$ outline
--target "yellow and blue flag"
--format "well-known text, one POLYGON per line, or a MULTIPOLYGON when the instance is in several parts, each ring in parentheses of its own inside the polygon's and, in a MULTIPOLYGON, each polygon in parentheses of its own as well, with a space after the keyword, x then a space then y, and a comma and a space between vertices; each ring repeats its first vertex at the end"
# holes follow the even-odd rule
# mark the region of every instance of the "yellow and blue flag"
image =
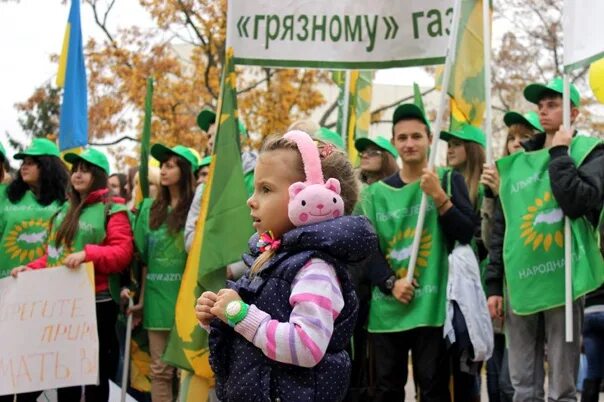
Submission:
POLYGON ((59 71, 57 77, 57 86, 64 87, 63 100, 60 113, 59 146, 61 150, 75 148, 87 145, 88 141, 87 89, 86 74, 83 50, 80 17, 80 0, 72 0, 59 63, 59 71))

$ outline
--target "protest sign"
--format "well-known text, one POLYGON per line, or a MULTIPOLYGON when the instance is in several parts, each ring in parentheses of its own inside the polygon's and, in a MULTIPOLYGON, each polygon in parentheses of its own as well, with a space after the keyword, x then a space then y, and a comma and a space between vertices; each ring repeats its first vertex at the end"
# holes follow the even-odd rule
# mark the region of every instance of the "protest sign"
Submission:
POLYGON ((369 2, 328 2, 317 0, 278 1, 266 0, 251 1, 241 0, 229 0, 227 18, 227 47, 233 47, 235 64, 261 65, 266 66, 371 69, 418 65, 431 65, 444 63, 453 10, 453 0, 408 0, 402 3, 389 0, 376 0, 369 2))
POLYGON ((21 272, 17 278, 8 277, 0 280, 0 331, 2 338, 0 345, 0 395, 87 384, 96 384, 98 380, 98 341, 95 304, 93 265, 89 263, 74 269, 63 267, 21 272))

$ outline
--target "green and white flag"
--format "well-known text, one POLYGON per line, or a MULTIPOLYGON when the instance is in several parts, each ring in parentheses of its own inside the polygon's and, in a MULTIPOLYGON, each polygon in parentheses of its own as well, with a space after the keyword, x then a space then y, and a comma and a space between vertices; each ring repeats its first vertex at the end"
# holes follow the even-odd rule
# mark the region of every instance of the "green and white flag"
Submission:
MULTIPOLYGON (((506 222, 506 229, 503 252, 506 282, 508 287, 512 311, 518 315, 529 314, 561 306, 565 304, 564 258, 564 215, 552 192, 548 170, 550 156, 547 148, 538 151, 517 153, 498 161, 497 165, 501 178, 500 198, 506 222)), ((571 221, 573 276, 573 300, 599 287, 604 281, 604 263, 599 248, 597 229, 584 216, 571 221)), ((571 145, 571 157, 579 167, 584 159, 601 141, 592 137, 576 136, 571 145)))
POLYGON ((578 68, 584 67, 597 60, 604 57, 604 25, 601 20, 604 15, 604 1, 600 0, 564 0, 563 17, 564 45, 564 63, 565 71, 568 72, 578 68))
POLYGON ((291 0, 276 1, 272 0, 229 0, 227 18, 227 47, 233 47, 235 64, 287 67, 373 69, 405 66, 442 64, 444 61, 453 10, 453 0, 407 0, 401 3, 390 0, 374 0, 370 2, 351 1, 291 0))

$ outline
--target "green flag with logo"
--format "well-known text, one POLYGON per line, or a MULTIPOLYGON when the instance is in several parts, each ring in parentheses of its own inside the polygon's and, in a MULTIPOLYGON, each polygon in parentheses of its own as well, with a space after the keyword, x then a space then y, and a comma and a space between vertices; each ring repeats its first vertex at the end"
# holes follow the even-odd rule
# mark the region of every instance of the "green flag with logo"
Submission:
MULTIPOLYGON (((221 82, 221 93, 218 106, 216 139, 210 170, 201 201, 201 206, 194 239, 187 261, 176 306, 176 318, 163 359, 171 364, 194 373, 198 380, 205 380, 205 384, 213 384, 213 374, 209 365, 208 337, 206 331, 200 328, 195 316, 196 299, 206 290, 217 291, 225 286, 226 276, 225 265, 238 261, 247 249, 247 242, 253 231, 249 210, 246 204, 247 198, 241 161, 236 96, 236 75, 232 59, 232 49, 228 49, 221 82)), ((181 401, 202 400, 203 396, 195 396, 204 386, 196 386, 181 394, 181 401)), ((187 377, 187 384, 191 385, 199 382, 187 377)))
MULTIPOLYGON (((535 152, 521 152, 499 160, 497 166, 501 177, 500 198, 506 223, 503 253, 506 280, 512 309, 517 315, 529 314, 565 305, 564 214, 552 193, 548 168, 550 157, 549 150, 543 149, 535 152)), ((573 300, 599 287, 604 281, 604 262, 599 250, 597 229, 584 216, 571 221, 572 241, 572 266, 573 300)), ((577 136, 571 144, 570 155, 579 167, 585 158, 601 141, 592 137, 577 136)))

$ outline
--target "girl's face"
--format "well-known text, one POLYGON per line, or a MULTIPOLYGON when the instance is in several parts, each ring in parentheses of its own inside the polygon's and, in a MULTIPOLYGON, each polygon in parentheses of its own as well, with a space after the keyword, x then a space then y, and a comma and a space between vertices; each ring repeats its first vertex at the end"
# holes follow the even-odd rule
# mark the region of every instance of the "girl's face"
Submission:
POLYGON ((361 152, 359 153, 360 159, 360 169, 365 172, 379 172, 381 168, 382 162, 382 155, 384 151, 379 148, 375 146, 370 145, 361 152))
POLYGON ((201 168, 198 174, 197 183, 198 184, 202 184, 206 183, 209 172, 209 170, 210 166, 205 166, 201 168))
POLYGON ((250 208, 254 227, 259 234, 271 230, 276 239, 294 227, 288 216, 289 186, 295 182, 304 180, 303 174, 294 171, 293 167, 297 165, 298 157, 294 150, 277 150, 266 152, 260 155, 255 169, 254 186, 254 192, 247 202, 250 208))
POLYGON ((25 157, 22 164, 20 168, 20 173, 23 180, 27 185, 32 186, 37 186, 39 182, 40 176, 40 169, 38 165, 34 159, 30 157, 25 157))
POLYGON ((169 187, 177 184, 181 177, 181 172, 180 168, 177 163, 177 156, 172 156, 168 159, 162 163, 160 173, 160 184, 163 186, 169 187))
POLYGON ((78 192, 81 195, 87 194, 91 188, 93 180, 93 176, 91 172, 88 167, 83 163, 79 163, 74 170, 71 175, 71 184, 74 190, 78 192))
POLYGON ((108 178, 108 187, 112 194, 119 196, 121 195, 120 192, 120 184, 119 179, 117 176, 113 176, 108 178))
POLYGON ((509 134, 507 138, 506 144, 507 150, 510 155, 515 153, 521 150, 522 149, 521 142, 529 138, 529 137, 517 134, 509 134))
POLYGON ((448 142, 447 158, 448 166, 455 168, 459 168, 463 167, 466 162, 467 158, 465 149, 463 141, 455 138, 451 138, 448 142))

